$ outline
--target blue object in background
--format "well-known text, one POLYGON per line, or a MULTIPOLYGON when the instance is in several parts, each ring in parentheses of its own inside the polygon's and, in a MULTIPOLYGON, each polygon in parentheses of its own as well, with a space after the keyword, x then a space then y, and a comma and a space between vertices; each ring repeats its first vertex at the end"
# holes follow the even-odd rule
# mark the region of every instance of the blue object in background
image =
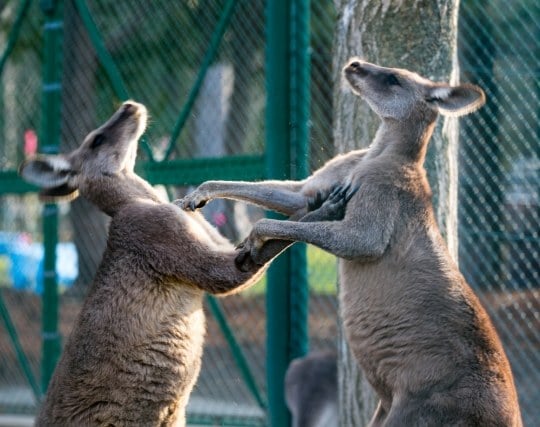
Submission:
MULTIPOLYGON (((9 274, 10 281, 15 289, 26 290, 30 290, 40 295, 43 291, 43 273, 44 251, 42 243, 32 243, 27 234, 23 233, 7 232, 0 232, 0 255, 6 255, 10 261, 9 274)), ((78 275, 78 255, 74 244, 70 242, 57 243, 56 252, 56 270, 58 282, 61 287, 70 287, 74 282, 78 275)))

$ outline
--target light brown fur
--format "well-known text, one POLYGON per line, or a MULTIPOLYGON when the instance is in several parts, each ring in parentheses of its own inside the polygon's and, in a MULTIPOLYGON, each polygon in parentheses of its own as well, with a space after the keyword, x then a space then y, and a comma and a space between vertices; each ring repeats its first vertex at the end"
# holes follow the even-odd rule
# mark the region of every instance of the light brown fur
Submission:
MULTIPOLYGON (((150 185, 133 172, 138 140, 146 125, 146 109, 140 104, 126 102, 104 125, 89 134, 79 148, 71 153, 57 156, 41 156, 25 161, 19 170, 24 178, 44 188, 41 194, 43 199, 72 198, 78 191, 111 217, 107 246, 99 269, 56 369, 37 419, 38 426, 84 426, 88 425, 141 426, 185 426, 185 407, 200 369, 205 326, 202 304, 204 292, 220 295, 238 292, 256 281, 265 269, 257 265, 247 273, 239 270, 233 264, 238 251, 196 212, 186 212, 162 200, 150 185)), ((343 204, 337 200, 302 218, 320 219, 319 214, 343 210, 343 204)), ((276 245, 269 259, 278 254, 285 246, 276 245)))
POLYGON ((185 208, 194 208, 215 197, 238 198, 284 212, 304 203, 302 199, 336 184, 347 184, 359 189, 349 202, 343 221, 304 224, 292 221, 262 220, 256 223, 237 260, 239 267, 245 269, 266 260, 261 254, 269 238, 312 243, 340 257, 341 304, 348 341, 367 378, 381 399, 370 426, 522 426, 517 396, 509 363, 490 319, 449 255, 436 223, 431 202, 431 192, 423 165, 426 151, 438 113, 456 116, 469 113, 484 103, 484 93, 473 85, 452 86, 432 82, 406 70, 384 68, 353 58, 344 69, 344 76, 354 92, 366 100, 382 122, 370 148, 338 156, 306 180, 300 182, 222 183, 210 181, 180 203, 185 208))

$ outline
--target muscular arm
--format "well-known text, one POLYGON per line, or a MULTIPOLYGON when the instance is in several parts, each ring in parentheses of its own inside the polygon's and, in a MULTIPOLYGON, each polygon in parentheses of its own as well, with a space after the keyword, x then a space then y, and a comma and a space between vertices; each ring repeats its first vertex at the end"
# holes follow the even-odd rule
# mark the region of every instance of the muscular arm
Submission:
POLYGON ((315 195, 316 191, 332 189, 336 185, 343 184, 353 168, 355 168, 368 151, 364 149, 350 152, 346 154, 337 156, 328 162, 307 179, 300 181, 280 181, 276 180, 256 182, 234 181, 208 181, 202 184, 194 191, 174 203, 186 210, 194 210, 202 207, 210 200, 220 198, 239 200, 254 204, 268 210, 273 210, 289 216, 300 212, 304 212, 309 198, 315 195))
POLYGON ((300 241, 312 244, 344 259, 356 259, 369 260, 378 258, 383 254, 389 243, 398 211, 399 204, 397 194, 390 190, 385 192, 373 192, 366 194, 358 193, 351 201, 345 217, 340 221, 328 221, 304 222, 284 221, 265 219, 258 221, 253 228, 236 261, 239 268, 243 270, 253 263, 258 264, 266 260, 265 247, 265 242, 276 240, 300 241))
POLYGON ((269 181, 255 182, 233 181, 207 181, 182 199, 174 202, 174 203, 186 210, 194 210, 202 207, 209 201, 213 199, 220 198, 230 199, 243 201, 257 205, 269 210, 273 210, 289 216, 301 209, 305 208, 307 202, 306 198, 301 192, 304 181, 269 181))
MULTIPOLYGON (((356 193, 357 189, 349 186, 338 186, 328 193, 320 193, 315 197, 310 199, 308 205, 309 213, 302 215, 299 214, 291 217, 289 221, 273 221, 279 224, 290 223, 309 223, 314 224, 322 221, 333 222, 338 222, 344 218, 347 204, 351 198, 356 193)), ((284 250, 294 243, 295 239, 286 238, 278 239, 269 238, 262 241, 260 249, 258 249, 255 257, 251 257, 250 246, 251 242, 250 237, 241 245, 241 250, 235 262, 240 270, 245 271, 252 269, 256 265, 261 265, 266 263, 275 257, 284 250)))

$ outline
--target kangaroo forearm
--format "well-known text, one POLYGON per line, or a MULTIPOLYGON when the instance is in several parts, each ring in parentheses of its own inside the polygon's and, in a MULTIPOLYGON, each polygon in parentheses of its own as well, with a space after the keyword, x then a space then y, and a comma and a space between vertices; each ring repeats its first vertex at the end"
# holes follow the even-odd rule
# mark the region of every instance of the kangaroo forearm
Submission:
MULTIPOLYGON (((256 261, 260 266, 270 261, 293 244, 295 241, 287 240, 277 240, 269 240, 264 242, 262 247, 259 249, 256 261)), ((318 210, 310 212, 306 214, 299 212, 290 217, 290 222, 296 221, 303 222, 308 222, 321 221, 328 219, 325 211, 318 209, 318 210)), ((282 224, 284 221, 280 221, 282 224)))
POLYGON ((234 262, 236 252, 233 251, 220 253, 213 251, 204 255, 200 258, 189 260, 189 265, 186 264, 178 265, 178 270, 172 273, 180 282, 187 282, 204 291, 214 295, 226 295, 238 292, 254 284, 262 275, 265 269, 263 263, 252 266, 249 271, 243 272, 237 269, 234 262))
POLYGON ((245 275, 240 277, 241 272, 234 266, 236 276, 232 281, 231 278, 221 277, 217 280, 205 283, 201 287, 204 291, 217 296, 225 296, 238 293, 256 284, 266 270, 265 266, 266 262, 256 265, 254 265, 252 270, 247 273, 242 273, 245 275))
POLYGON ((256 223, 252 232, 259 238, 266 240, 278 239, 292 241, 300 241, 314 245, 344 259, 374 259, 382 254, 387 245, 386 241, 370 237, 376 233, 371 233, 367 230, 359 232, 342 221, 302 222, 283 221, 263 219, 256 223))
POLYGON ((283 182, 275 181, 267 181, 254 183, 246 182, 222 181, 210 181, 201 185, 197 190, 204 195, 207 200, 219 198, 223 198, 243 201, 260 206, 266 209, 275 211, 290 215, 306 206, 306 199, 300 192, 302 185, 300 182, 288 181, 283 182))
POLYGON ((279 255, 288 248, 294 243, 294 241, 282 240, 270 240, 265 242, 259 251, 256 261, 257 264, 260 265, 266 264, 279 255))

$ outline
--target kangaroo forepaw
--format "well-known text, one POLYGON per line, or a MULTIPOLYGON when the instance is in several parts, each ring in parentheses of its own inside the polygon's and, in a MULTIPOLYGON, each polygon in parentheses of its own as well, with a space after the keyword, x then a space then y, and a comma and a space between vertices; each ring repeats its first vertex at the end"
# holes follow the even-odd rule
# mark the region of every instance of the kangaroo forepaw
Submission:
POLYGON ((315 196, 309 197, 307 203, 307 208, 308 212, 314 211, 320 208, 324 202, 327 196, 322 190, 318 190, 315 196))
POLYGON ((345 215, 347 203, 356 192, 358 188, 352 186, 350 183, 345 185, 335 185, 330 191, 325 193, 319 192, 312 198, 308 202, 309 213, 302 218, 302 221, 308 222, 319 221, 338 221, 343 219, 345 215))
POLYGON ((340 185, 334 185, 334 186, 324 190, 318 190, 314 196, 308 198, 307 203, 307 211, 310 212, 314 211, 320 208, 324 203, 330 197, 338 190, 343 187, 340 185))
POLYGON ((185 196, 184 198, 173 201, 173 203, 183 209, 183 210, 194 211, 201 208, 205 206, 208 201, 208 199, 202 195, 196 190, 195 191, 185 196))
POLYGON ((248 272, 252 270, 256 265, 251 255, 251 251, 245 247, 241 247, 235 259, 235 264, 238 269, 243 272, 248 272))
POLYGON ((238 245, 237 246, 238 253, 235 259, 235 264, 237 268, 241 271, 246 272, 251 271, 255 268, 260 267, 261 263, 258 262, 260 249, 257 245, 255 241, 248 236, 245 240, 238 245))

